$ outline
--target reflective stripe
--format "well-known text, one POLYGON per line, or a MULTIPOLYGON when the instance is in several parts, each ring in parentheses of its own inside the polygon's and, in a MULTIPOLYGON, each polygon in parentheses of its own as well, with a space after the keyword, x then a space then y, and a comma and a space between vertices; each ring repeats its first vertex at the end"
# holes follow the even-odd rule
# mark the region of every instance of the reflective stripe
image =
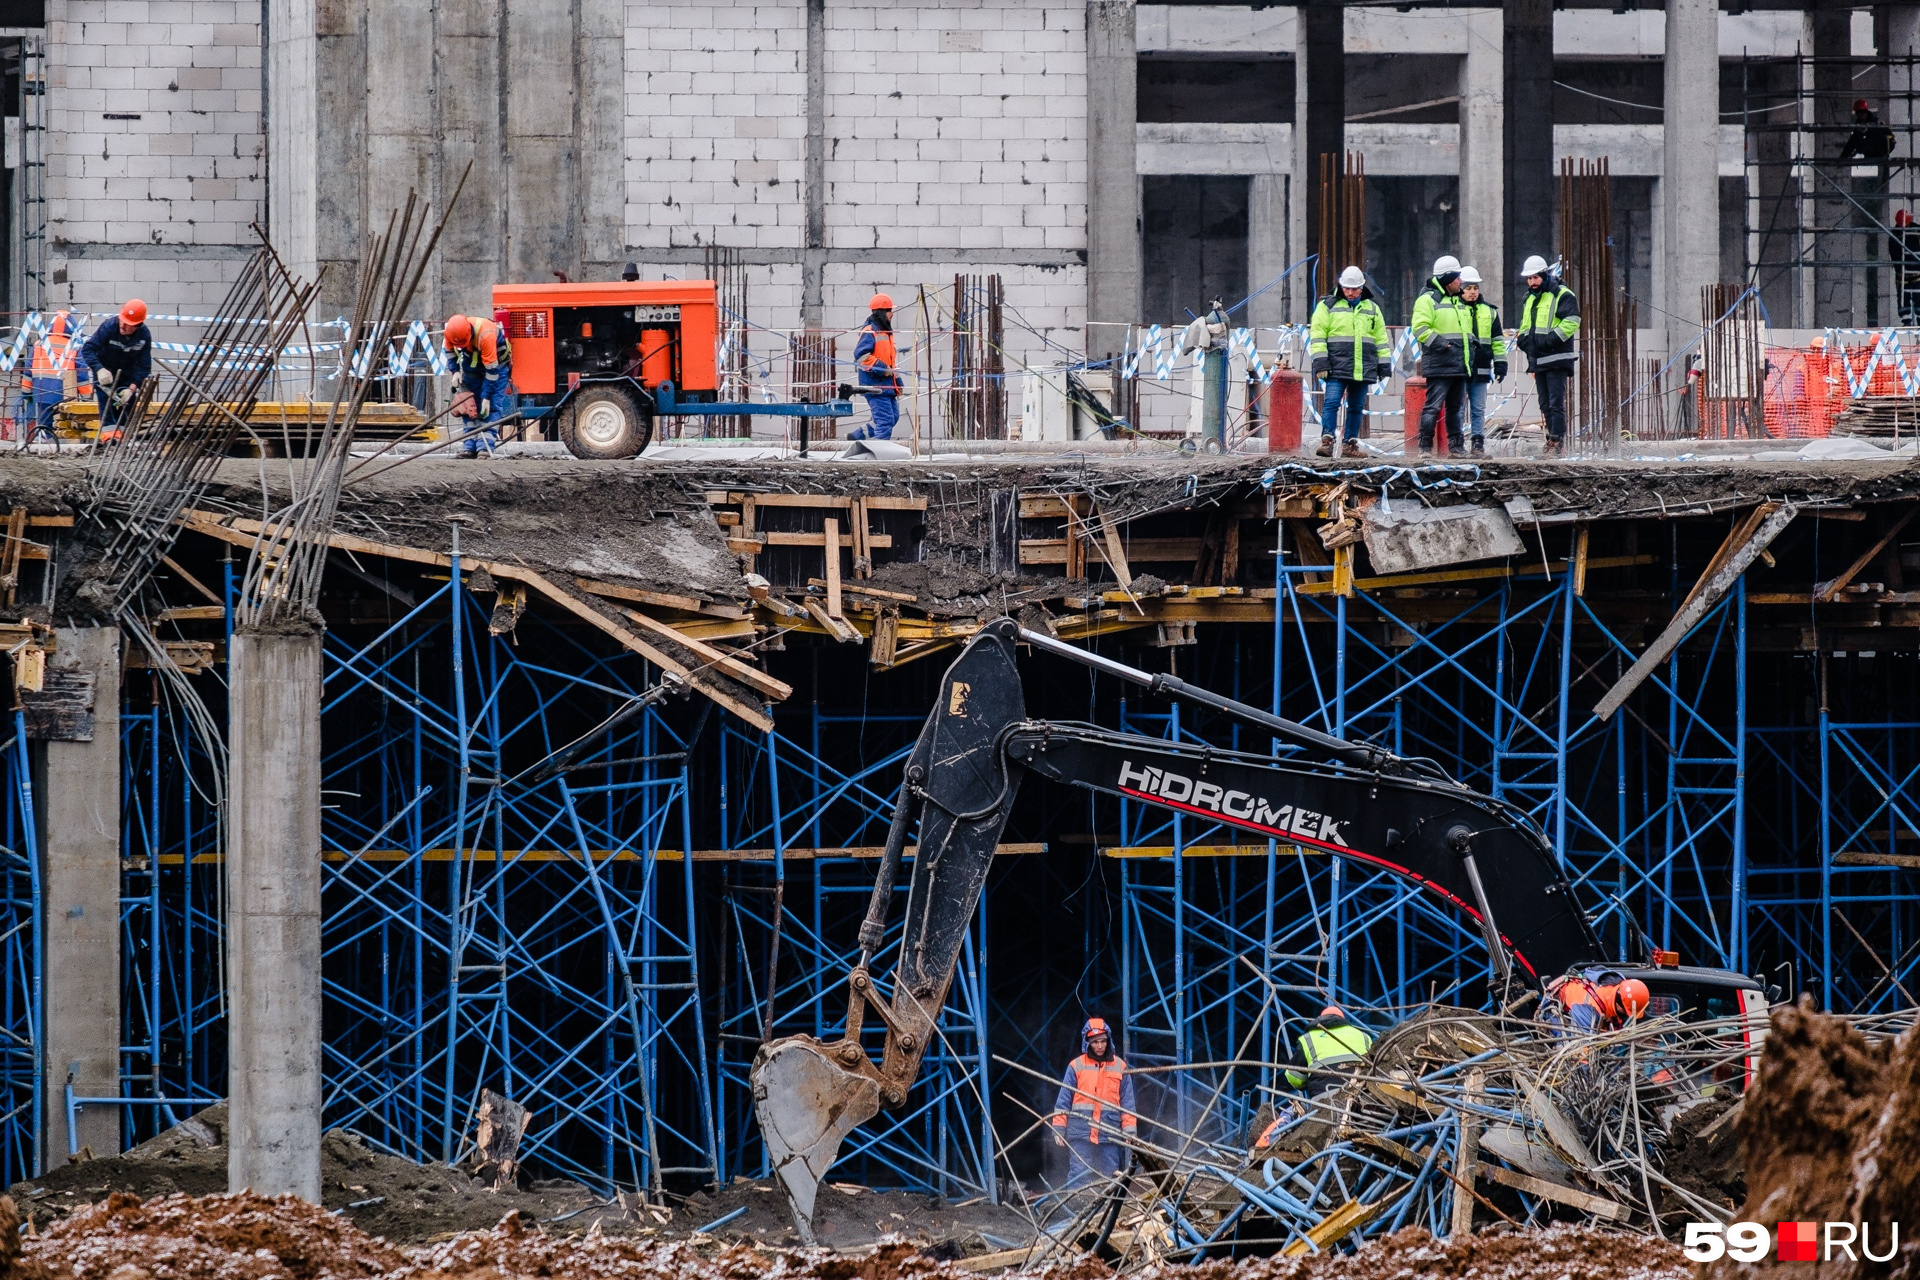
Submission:
POLYGON ((1074 1076, 1074 1092, 1070 1110, 1088 1121, 1091 1141, 1099 1142, 1099 1126, 1109 1106, 1120 1113, 1120 1126, 1131 1133, 1137 1126, 1136 1117, 1125 1112, 1122 1103, 1125 1062, 1116 1056, 1106 1063, 1098 1062, 1083 1054, 1074 1060, 1070 1068, 1074 1076))

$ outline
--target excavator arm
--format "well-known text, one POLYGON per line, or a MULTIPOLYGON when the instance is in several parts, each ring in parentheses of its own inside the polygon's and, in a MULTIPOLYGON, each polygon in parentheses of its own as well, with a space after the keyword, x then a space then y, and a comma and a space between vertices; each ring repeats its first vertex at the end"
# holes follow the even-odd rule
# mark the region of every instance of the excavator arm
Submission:
POLYGON ((1511 808, 1451 781, 1435 767, 1324 734, 1167 677, 1123 666, 1001 620, 980 631, 944 675, 938 699, 909 758, 851 975, 846 1030, 833 1044, 798 1035, 763 1044, 752 1070, 756 1114, 803 1239, 809 1241, 816 1190, 847 1134, 883 1108, 902 1105, 936 1026, 993 855, 1024 775, 1029 774, 1180 812, 1388 871, 1436 895, 1474 920, 1490 948, 1499 981, 1532 984, 1601 955, 1601 948, 1545 840, 1511 808), (1299 749, 1298 755, 1281 758, 1117 733, 1093 725, 1028 720, 1014 653, 1017 640, 1240 718, 1299 749), (906 842, 917 816, 920 829, 898 952, 885 992, 868 967, 880 951, 906 842), (869 1015, 886 1028, 881 1060, 874 1063, 861 1039, 869 1015))

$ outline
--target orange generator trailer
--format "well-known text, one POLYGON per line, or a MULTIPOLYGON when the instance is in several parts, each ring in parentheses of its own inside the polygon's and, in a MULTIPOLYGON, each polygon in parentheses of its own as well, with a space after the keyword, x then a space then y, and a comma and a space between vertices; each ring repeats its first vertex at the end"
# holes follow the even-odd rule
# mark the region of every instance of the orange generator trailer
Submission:
POLYGON ((502 314, 512 348, 513 379, 525 418, 552 421, 558 437, 576 457, 603 459, 631 458, 651 442, 656 418, 664 416, 770 416, 827 418, 851 415, 851 402, 843 397, 820 404, 719 402, 716 351, 720 331, 715 281, 631 281, 496 285, 492 291, 495 314, 502 314))

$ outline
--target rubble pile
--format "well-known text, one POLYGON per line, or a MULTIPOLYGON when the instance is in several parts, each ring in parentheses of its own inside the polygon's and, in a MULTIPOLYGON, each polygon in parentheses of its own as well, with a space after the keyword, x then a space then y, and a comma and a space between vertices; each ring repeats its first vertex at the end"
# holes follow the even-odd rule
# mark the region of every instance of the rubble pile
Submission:
MULTIPOLYGON (((291 1198, 271 1200, 248 1194, 161 1197, 150 1201, 120 1192, 23 1241, 16 1230, 0 1233, 0 1253, 9 1261, 7 1280, 370 1280, 492 1280, 532 1275, 550 1280, 963 1280, 976 1273, 897 1241, 854 1253, 756 1249, 700 1238, 666 1242, 602 1235, 562 1236, 527 1225, 517 1212, 487 1231, 465 1232, 439 1243, 401 1248, 367 1235, 338 1216, 291 1198)), ((1584 1228, 1556 1228, 1543 1232, 1498 1231, 1447 1242, 1412 1228, 1372 1243, 1353 1255, 1260 1259, 1149 1269, 1150 1280, 1379 1280, 1402 1276, 1475 1277, 1479 1280, 1559 1280, 1567 1276, 1605 1276, 1613 1280, 1679 1280, 1690 1273, 1676 1246, 1584 1228)), ((1092 1280, 1112 1273, 1102 1262, 1083 1259, 1039 1273, 1056 1280, 1092 1280)), ((0 1209, 0 1226, 12 1222, 0 1209)))

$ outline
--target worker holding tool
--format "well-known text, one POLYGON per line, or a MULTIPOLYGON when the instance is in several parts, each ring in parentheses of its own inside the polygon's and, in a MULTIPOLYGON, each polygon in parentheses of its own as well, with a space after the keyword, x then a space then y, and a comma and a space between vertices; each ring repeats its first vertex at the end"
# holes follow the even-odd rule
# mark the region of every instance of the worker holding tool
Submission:
POLYGON ((1332 457, 1342 402, 1347 406, 1342 457, 1360 457, 1363 452, 1358 442, 1364 415, 1368 384, 1383 379, 1390 365, 1387 328, 1379 306, 1374 302, 1361 267, 1349 265, 1338 278, 1339 290, 1317 302, 1310 321, 1310 353, 1313 375, 1324 380, 1320 441, 1317 456, 1332 457))
POLYGON ((1468 375, 1467 310, 1461 299, 1460 262, 1453 255, 1443 255, 1434 262, 1432 276, 1414 302, 1410 323, 1413 338, 1421 346, 1420 371, 1426 382, 1425 399, 1419 423, 1419 448, 1423 455, 1432 451, 1440 413, 1444 407, 1449 450, 1456 455, 1464 451, 1462 424, 1468 375))
POLYGON ((152 339, 146 322, 147 306, 136 297, 127 301, 116 315, 104 320, 82 347, 78 357, 79 370, 91 380, 99 415, 98 440, 102 443, 117 443, 121 438, 120 423, 126 407, 151 373, 152 339))
POLYGON ((462 387, 474 397, 478 414, 461 432, 460 455, 473 458, 498 447, 500 440, 494 424, 518 409, 512 380, 511 345, 504 327, 494 319, 456 314, 447 319, 443 333, 447 352, 456 354, 462 387))
POLYGON ((1102 1017, 1088 1017, 1081 1030, 1082 1053, 1067 1066, 1051 1119, 1056 1143, 1069 1151, 1068 1189, 1112 1178, 1125 1166, 1128 1151, 1122 1140, 1136 1137, 1137 1125, 1134 1089, 1124 1061, 1114 1053, 1110 1027, 1102 1017))
POLYGON ((1470 450, 1472 456, 1484 456, 1486 403, 1490 379, 1504 382, 1508 372, 1507 349, 1497 307, 1481 298, 1482 277, 1475 267, 1466 264, 1461 271, 1461 299, 1468 311, 1469 375, 1466 392, 1469 418, 1470 450))
POLYGON ((1285 1078, 1292 1087, 1306 1091, 1310 1098, 1341 1085, 1357 1069, 1373 1045, 1374 1037, 1362 1027, 1351 1021, 1339 1004, 1329 1004, 1320 1015, 1298 1038, 1289 1054, 1285 1078))
POLYGON ((56 442, 54 426, 55 415, 59 406, 72 396, 69 382, 75 370, 76 350, 74 335, 77 323, 69 310, 60 310, 52 317, 46 334, 34 345, 29 376, 23 378, 24 398, 31 404, 32 426, 28 433, 28 441, 39 439, 56 442))
POLYGON ((867 427, 854 429, 849 438, 853 440, 889 440, 898 419, 897 397, 904 386, 898 374, 898 355, 892 331, 893 300, 886 293, 877 293, 869 300, 870 315, 858 338, 854 354, 861 386, 874 389, 865 394, 871 420, 867 427))
POLYGON ((1575 341, 1581 329, 1577 296, 1560 282, 1559 273, 1540 255, 1530 255, 1522 265, 1521 273, 1530 291, 1523 303, 1515 345, 1527 354, 1535 379, 1546 427, 1546 454, 1553 457, 1564 453, 1568 424, 1567 393, 1577 356, 1575 341))

